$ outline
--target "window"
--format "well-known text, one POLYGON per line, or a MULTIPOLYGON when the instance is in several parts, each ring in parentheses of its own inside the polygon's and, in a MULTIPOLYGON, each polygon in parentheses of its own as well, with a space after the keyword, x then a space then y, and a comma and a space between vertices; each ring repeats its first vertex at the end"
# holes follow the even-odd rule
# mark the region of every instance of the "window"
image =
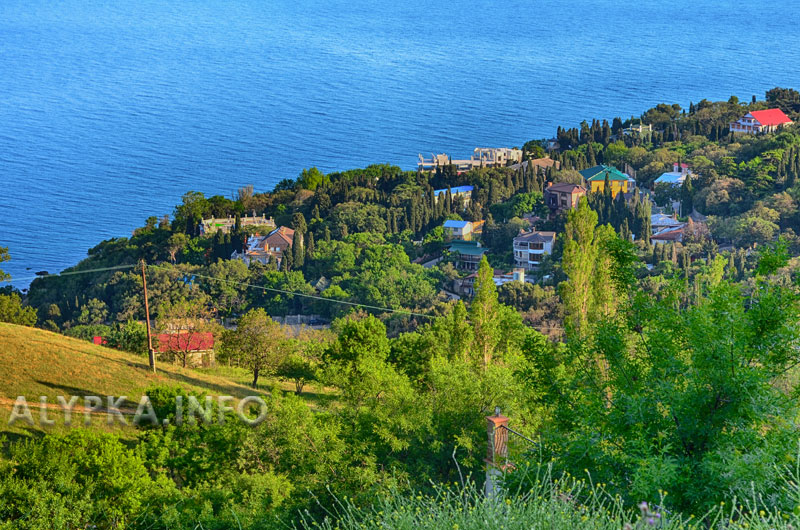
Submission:
POLYGON ((543 243, 530 243, 529 246, 530 249, 537 250, 542 250, 543 248, 543 243))

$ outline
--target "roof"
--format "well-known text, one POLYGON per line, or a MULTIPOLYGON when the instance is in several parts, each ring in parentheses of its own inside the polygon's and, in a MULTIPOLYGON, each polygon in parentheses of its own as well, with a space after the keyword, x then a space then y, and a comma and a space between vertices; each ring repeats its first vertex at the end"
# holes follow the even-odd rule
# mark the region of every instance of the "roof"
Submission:
POLYGON ((265 239, 268 240, 278 238, 284 240, 288 245, 292 246, 295 231, 293 229, 286 227, 282 226, 277 228, 268 234, 265 239))
POLYGON ((608 175, 608 181, 626 181, 630 179, 629 176, 621 172, 616 168, 612 166, 599 165, 578 172, 588 181, 604 181, 608 175))
POLYGON ((515 237, 513 241, 516 243, 519 242, 540 242, 544 243, 553 242, 555 238, 556 233, 552 231, 532 231, 515 237))
POLYGON ((449 247, 449 252, 458 252, 459 254, 479 256, 484 254, 488 250, 484 247, 480 247, 476 242, 457 241, 452 243, 449 247))
POLYGON ((651 236, 650 240, 671 241, 680 241, 682 238, 685 224, 681 224, 680 226, 667 228, 651 236))
POLYGON ((681 184, 684 182, 687 175, 683 173, 679 172, 665 172, 655 180, 655 184, 681 184))
POLYGON ((776 109, 771 109, 756 111, 751 111, 749 114, 759 122, 763 126, 779 125, 792 122, 789 118, 781 109, 775 108, 776 109))
POLYGON ((447 220, 442 224, 446 228, 463 228, 467 226, 467 225, 471 223, 469 221, 447 220))
POLYGON ((434 195, 437 196, 442 193, 446 193, 449 188, 452 195, 463 193, 472 192, 474 189, 474 187, 469 185, 465 185, 463 186, 459 186, 448 188, 434 190, 434 195))
POLYGON ((675 226, 681 224, 674 216, 658 213, 651 215, 651 226, 675 226))
POLYGON ((579 185, 568 183, 557 183, 545 188, 545 191, 558 192, 566 193, 585 192, 586 191, 584 187, 579 185))

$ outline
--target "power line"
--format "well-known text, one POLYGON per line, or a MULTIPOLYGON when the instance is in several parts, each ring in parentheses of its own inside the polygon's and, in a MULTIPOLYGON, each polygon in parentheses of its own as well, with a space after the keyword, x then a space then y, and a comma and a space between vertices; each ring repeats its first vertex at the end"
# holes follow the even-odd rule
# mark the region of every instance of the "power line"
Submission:
MULTIPOLYGON (((191 273, 190 275, 197 278, 223 282, 236 285, 294 296, 309 298, 326 302, 336 303, 356 307, 360 307, 387 312, 396 313, 433 319, 444 318, 444 315, 433 315, 372 305, 355 302, 351 302, 291 291, 261 286, 222 278, 218 278, 199 274, 191 273)), ((563 331, 564 328, 556 326, 528 326, 541 331, 556 330, 563 331)), ((147 267, 158 268, 164 268, 164 265, 151 265, 147 267)))
MULTIPOLYGON (((395 309, 367 304, 327 298, 320 296, 273 288, 220 278, 213 277, 199 274, 191 273, 191 276, 204 279, 238 285, 250 288, 279 293, 287 295, 309 298, 322 301, 342 304, 350 306, 367 308, 382 311, 429 318, 437 318, 437 315, 432 315, 403 310, 395 309)), ((157 268, 164 266, 152 265, 147 266, 157 268)))
POLYGON ((36 275, 22 278, 14 277, 6 281, 31 281, 37 279, 44 278, 59 277, 84 274, 128 269, 136 267, 136 265, 120 265, 118 266, 108 267, 66 272, 51 274, 36 275))
MULTIPOLYGON (((281 289, 273 288, 232 280, 192 273, 191 276, 208 280, 222 282, 259 290, 279 293, 289 296, 295 296, 355 307, 360 307, 385 312, 432 319, 442 318, 442 315, 433 315, 398 309, 336 299, 281 289)), ((24 281, 42 278, 59 277, 131 269, 137 266, 133 264, 66 272, 22 278, 14 278, 15 281, 24 281)), ((563 328, 555 326, 529 326, 535 329, 544 331, 549 330, 563 330, 563 328)), ((146 267, 167 270, 166 266, 149 264, 146 267)))

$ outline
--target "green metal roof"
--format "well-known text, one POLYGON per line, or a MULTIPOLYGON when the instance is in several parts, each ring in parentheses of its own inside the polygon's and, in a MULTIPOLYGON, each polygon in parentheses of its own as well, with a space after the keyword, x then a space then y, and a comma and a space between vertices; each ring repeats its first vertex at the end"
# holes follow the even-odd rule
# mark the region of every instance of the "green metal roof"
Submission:
POLYGON ((612 166, 599 165, 580 171, 580 174, 588 181, 604 181, 607 175, 609 181, 627 181, 628 177, 616 168, 612 166))
POLYGON ((454 242, 450 245, 449 250, 451 252, 457 252, 461 254, 468 255, 473 255, 477 256, 482 255, 488 250, 484 247, 478 247, 477 242, 467 242, 457 241, 459 242, 454 242))

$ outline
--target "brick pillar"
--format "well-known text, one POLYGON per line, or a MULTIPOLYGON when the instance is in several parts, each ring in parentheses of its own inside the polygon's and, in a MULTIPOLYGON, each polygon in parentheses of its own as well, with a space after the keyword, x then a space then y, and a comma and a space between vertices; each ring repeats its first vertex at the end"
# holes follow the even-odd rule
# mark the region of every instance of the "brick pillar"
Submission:
POLYGON ((499 407, 496 407, 494 416, 487 416, 487 433, 488 437, 486 465, 486 471, 485 494, 487 498, 493 498, 496 496, 498 479, 505 467, 508 453, 508 432, 506 428, 510 419, 501 415, 499 407))

